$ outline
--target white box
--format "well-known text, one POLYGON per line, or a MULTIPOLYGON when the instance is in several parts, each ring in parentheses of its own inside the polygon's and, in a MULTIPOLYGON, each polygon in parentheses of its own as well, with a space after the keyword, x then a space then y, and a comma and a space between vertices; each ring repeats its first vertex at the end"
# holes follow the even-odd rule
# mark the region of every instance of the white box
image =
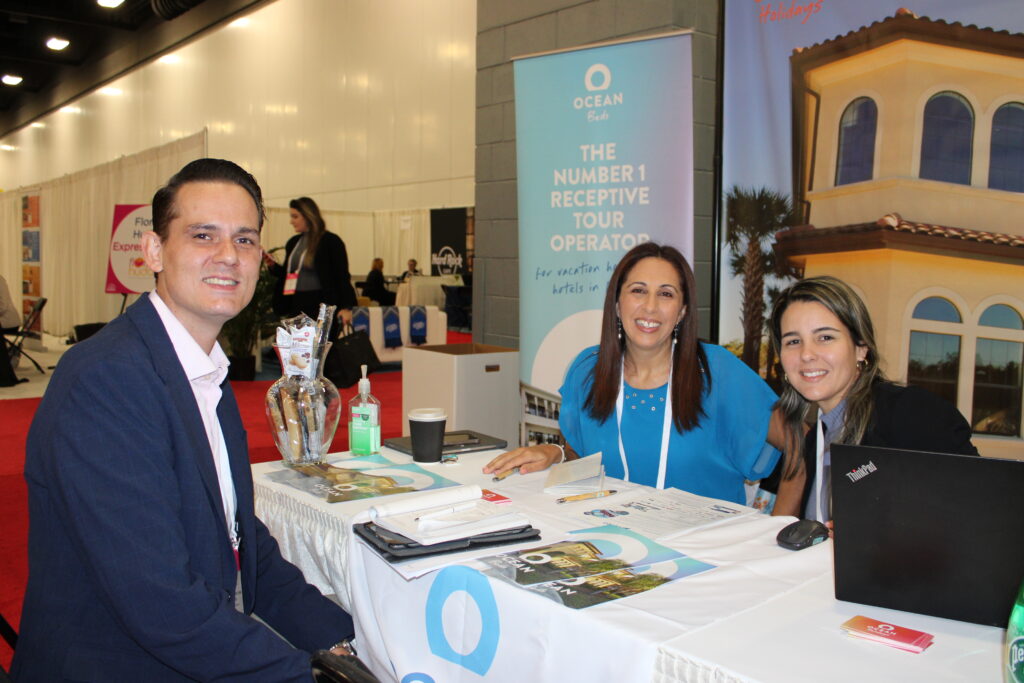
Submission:
POLYGON ((413 408, 442 407, 447 413, 446 431, 469 429, 506 440, 510 449, 517 447, 519 440, 519 425, 522 411, 519 400, 519 372, 518 351, 509 348, 482 344, 446 344, 405 348, 403 356, 403 405, 402 434, 409 435, 407 415, 413 408))

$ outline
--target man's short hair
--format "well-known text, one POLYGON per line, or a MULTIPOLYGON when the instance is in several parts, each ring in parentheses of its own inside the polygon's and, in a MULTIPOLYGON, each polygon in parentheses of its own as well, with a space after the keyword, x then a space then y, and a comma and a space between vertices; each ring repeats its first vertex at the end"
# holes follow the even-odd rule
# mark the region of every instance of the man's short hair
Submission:
POLYGON ((242 168, 233 162, 221 159, 205 158, 190 162, 169 179, 166 185, 157 190, 152 201, 152 213, 153 229, 163 242, 167 239, 170 222, 177 216, 176 205, 176 195, 180 187, 191 182, 224 182, 233 183, 245 189, 254 201, 258 214, 258 229, 262 228, 265 216, 261 190, 255 178, 242 168))

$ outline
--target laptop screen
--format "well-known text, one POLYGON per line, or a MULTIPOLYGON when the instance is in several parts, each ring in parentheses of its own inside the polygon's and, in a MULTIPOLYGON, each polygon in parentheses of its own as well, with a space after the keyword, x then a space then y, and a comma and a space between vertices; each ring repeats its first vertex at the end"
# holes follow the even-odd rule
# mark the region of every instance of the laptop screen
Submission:
POLYGON ((832 444, 832 507, 834 530, 835 595, 837 599, 1005 628, 1019 584, 1024 578, 1024 461, 832 444))

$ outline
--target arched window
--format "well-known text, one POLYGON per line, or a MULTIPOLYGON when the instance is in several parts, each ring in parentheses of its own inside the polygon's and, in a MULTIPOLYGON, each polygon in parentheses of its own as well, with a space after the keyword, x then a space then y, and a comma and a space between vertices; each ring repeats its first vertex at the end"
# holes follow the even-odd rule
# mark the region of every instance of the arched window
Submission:
POLYGON ((932 97, 925 106, 921 151, 920 178, 963 184, 970 184, 973 130, 973 113, 969 104, 962 96, 952 92, 941 92, 932 97))
MULTIPOLYGON (((912 329, 910 333, 910 349, 907 380, 908 384, 922 387, 942 397, 955 406, 957 402, 961 339, 959 335, 912 329)), ((946 323, 960 323, 962 319, 958 310, 949 300, 939 297, 929 297, 916 304, 912 317, 916 320, 946 323)), ((926 324, 919 327, 930 327, 926 324)))
POLYGON ((993 329, 979 329, 976 351, 973 401, 971 422, 974 432, 1007 436, 1021 436, 1021 401, 1024 378, 1021 371, 1024 360, 1024 342, 1012 340, 1020 334, 1005 333, 1000 330, 1023 330, 1024 326, 1020 313, 1011 307, 1003 304, 996 304, 987 308, 980 317, 978 325, 993 329))
POLYGON ((844 111, 840 121, 838 157, 835 184, 840 185, 872 179, 877 117, 877 108, 875 102, 867 97, 859 97, 851 102, 844 111))
POLYGON ((997 304, 989 307, 983 312, 979 320, 979 324, 985 326, 1017 330, 1024 330, 1024 321, 1019 313, 1010 306, 1002 304, 997 304))
POLYGON ((912 317, 916 319, 958 323, 962 321, 958 310, 949 300, 939 297, 929 297, 916 304, 912 317))
POLYGON ((990 154, 989 183, 990 188, 1024 193, 1024 103, 1013 102, 1001 106, 996 112, 993 118, 990 154))

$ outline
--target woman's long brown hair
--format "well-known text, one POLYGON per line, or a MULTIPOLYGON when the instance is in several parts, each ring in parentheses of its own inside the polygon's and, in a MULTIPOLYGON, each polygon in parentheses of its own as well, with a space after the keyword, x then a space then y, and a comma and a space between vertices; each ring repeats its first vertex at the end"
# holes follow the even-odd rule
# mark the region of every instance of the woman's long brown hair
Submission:
POLYGON ((602 423, 614 412, 618 392, 625 342, 619 339, 617 307, 620 291, 628 275, 638 262, 646 258, 657 258, 667 261, 675 268, 682 288, 682 303, 688 308, 679 326, 672 362, 672 379, 671 394, 674 425, 678 431, 685 432, 697 426, 704 413, 702 403, 704 388, 711 389, 711 379, 707 359, 697 337, 698 323, 694 274, 682 254, 673 247, 652 242, 645 242, 636 246, 623 256, 612 275, 606 292, 598 357, 593 372, 593 383, 584 404, 590 415, 602 423))
POLYGON ((309 228, 307 235, 307 245, 303 263, 303 267, 312 268, 319 242, 326 229, 325 222, 315 201, 308 197, 300 197, 289 202, 289 207, 297 211, 305 220, 309 228))

